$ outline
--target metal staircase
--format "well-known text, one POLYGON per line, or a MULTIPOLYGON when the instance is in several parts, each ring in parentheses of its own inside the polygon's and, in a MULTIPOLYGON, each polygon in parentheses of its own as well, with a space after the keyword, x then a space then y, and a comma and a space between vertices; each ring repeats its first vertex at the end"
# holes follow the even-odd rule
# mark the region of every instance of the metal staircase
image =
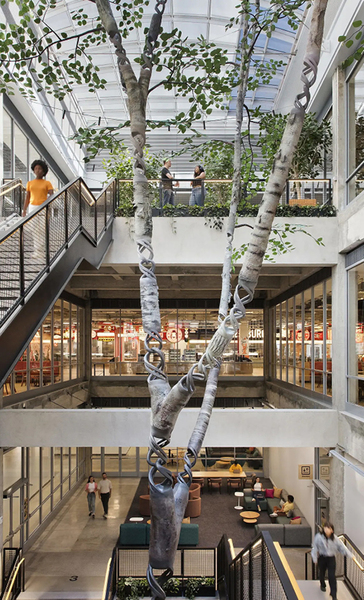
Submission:
POLYGON ((96 199, 82 179, 78 178, 61 189, 29 216, 22 218, 21 213, 24 201, 24 189, 19 181, 10 182, 0 189, 0 213, 2 217, 0 224, 0 344, 9 351, 0 354, 0 382, 3 383, 17 359, 23 347, 36 331, 39 324, 82 260, 87 259, 93 266, 98 266, 112 240, 112 225, 117 194, 117 180, 112 181, 96 199), (11 322, 11 335, 8 329, 11 322))

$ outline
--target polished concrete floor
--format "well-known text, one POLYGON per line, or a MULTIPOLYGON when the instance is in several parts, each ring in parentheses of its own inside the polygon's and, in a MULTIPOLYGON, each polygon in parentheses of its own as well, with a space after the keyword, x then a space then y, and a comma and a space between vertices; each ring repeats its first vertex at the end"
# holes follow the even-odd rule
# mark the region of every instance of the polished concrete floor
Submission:
POLYGON ((95 520, 89 517, 86 496, 83 485, 72 497, 51 522, 25 555, 26 563, 26 591, 20 596, 21 600, 36 600, 40 598, 44 600, 60 600, 65 597, 83 600, 99 599, 103 587, 107 563, 117 540, 119 527, 124 521, 139 483, 139 478, 112 479, 113 490, 109 506, 109 518, 104 521, 101 501, 97 499, 95 520))

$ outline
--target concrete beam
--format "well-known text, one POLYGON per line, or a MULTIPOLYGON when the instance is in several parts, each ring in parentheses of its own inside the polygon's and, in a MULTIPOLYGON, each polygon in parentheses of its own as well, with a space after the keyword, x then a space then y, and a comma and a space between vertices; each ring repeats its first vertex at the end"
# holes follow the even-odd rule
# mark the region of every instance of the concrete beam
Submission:
MULTIPOLYGON (((46 447, 135 446, 144 447, 148 445, 150 422, 150 409, 97 409, 71 410, 45 409, 41 410, 5 409, 1 411, 0 428, 1 446, 46 447)), ((205 440, 205 445, 210 447, 229 446, 294 447, 335 447, 338 437, 338 421, 337 412, 329 409, 315 410, 284 409, 280 410, 258 409, 214 409, 205 440)), ((185 447, 194 426, 199 410, 191 408, 181 413, 170 445, 185 447)))
MULTIPOLYGON (((139 290, 140 278, 130 276, 120 279, 115 276, 105 275, 105 276, 96 278, 89 276, 78 277, 71 280, 70 287, 73 290, 77 289, 88 290, 92 289, 103 290, 139 290)), ((195 277, 195 276, 180 278, 176 275, 166 277, 162 276, 158 277, 158 282, 159 290, 180 290, 184 291, 191 290, 221 290, 221 276, 217 277, 195 277)), ((274 290, 276 291, 281 289, 281 277, 260 277, 258 281, 257 289, 268 290, 274 290)))

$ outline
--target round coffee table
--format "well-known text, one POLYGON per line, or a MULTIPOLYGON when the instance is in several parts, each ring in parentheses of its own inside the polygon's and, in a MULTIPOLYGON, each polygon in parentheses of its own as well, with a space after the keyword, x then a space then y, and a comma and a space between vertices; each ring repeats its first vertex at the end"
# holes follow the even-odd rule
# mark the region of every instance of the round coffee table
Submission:
POLYGON ((244 497, 244 493, 239 491, 237 491, 233 494, 237 497, 238 497, 238 503, 234 508, 238 510, 240 510, 242 507, 240 503, 240 498, 243 497, 244 497))
POLYGON ((245 523, 249 524, 253 524, 256 523, 260 515, 260 513, 259 512, 251 511, 243 511, 239 513, 245 523))

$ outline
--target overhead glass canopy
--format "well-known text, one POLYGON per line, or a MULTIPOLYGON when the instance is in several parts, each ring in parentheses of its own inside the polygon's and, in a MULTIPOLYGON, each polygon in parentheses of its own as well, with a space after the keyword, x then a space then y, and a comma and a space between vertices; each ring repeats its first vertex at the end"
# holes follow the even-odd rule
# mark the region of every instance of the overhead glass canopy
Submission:
MULTIPOLYGON (((214 42, 227 50, 231 61, 236 60, 236 49, 241 33, 239 26, 226 30, 225 26, 236 11, 237 0, 168 0, 163 18, 163 30, 170 31, 177 26, 190 42, 196 41, 198 36, 204 36, 209 42, 214 42)), ((113 46, 109 42, 88 50, 100 69, 101 77, 107 80, 106 89, 91 94, 86 86, 80 85, 75 88, 73 94, 85 125, 117 125, 128 118, 126 98, 121 86, 113 46)), ((258 40, 256 51, 254 57, 264 61, 271 59, 283 59, 287 64, 294 47, 296 34, 284 20, 279 22, 271 38, 261 35, 258 40)), ((148 96, 147 119, 164 120, 171 118, 188 107, 189 103, 188 98, 175 97, 174 91, 167 91, 161 86, 148 96)), ((205 130, 201 121, 196 125, 197 129, 210 138, 233 140, 235 120, 236 93, 233 89, 229 110, 213 110, 211 114, 205 118, 205 130)), ((72 11, 83 7, 91 19, 97 16, 97 9, 93 3, 76 0, 59 0, 56 10, 49 11, 47 22, 57 31, 66 31, 69 36, 75 33, 78 27, 72 19, 72 11)), ((249 108, 260 106, 266 111, 271 111, 286 68, 282 68, 274 77, 269 84, 259 84, 256 90, 248 93, 246 101, 249 108)), ((184 136, 180 134, 172 127, 170 131, 166 127, 148 132, 148 144, 153 152, 163 152, 171 156, 178 151, 184 136)), ((131 63, 142 53, 144 42, 143 30, 149 23, 154 10, 154 2, 152 0, 145 10, 142 28, 133 32, 123 43, 131 63)), ((181 173, 191 170, 190 156, 182 156, 174 158, 172 170, 181 173)), ((89 163, 87 168, 92 171, 102 169, 102 159, 106 157, 106 153, 101 153, 99 157, 89 163)), ((151 86, 156 85, 160 80, 160 73, 153 71, 151 86)), ((128 133, 126 129, 120 133, 128 144, 128 133)), ((65 50, 57 50, 57 56, 62 59, 65 55, 65 50)), ((269 5, 262 0, 261 5, 269 5)), ((90 28, 89 22, 85 28, 90 28)))

